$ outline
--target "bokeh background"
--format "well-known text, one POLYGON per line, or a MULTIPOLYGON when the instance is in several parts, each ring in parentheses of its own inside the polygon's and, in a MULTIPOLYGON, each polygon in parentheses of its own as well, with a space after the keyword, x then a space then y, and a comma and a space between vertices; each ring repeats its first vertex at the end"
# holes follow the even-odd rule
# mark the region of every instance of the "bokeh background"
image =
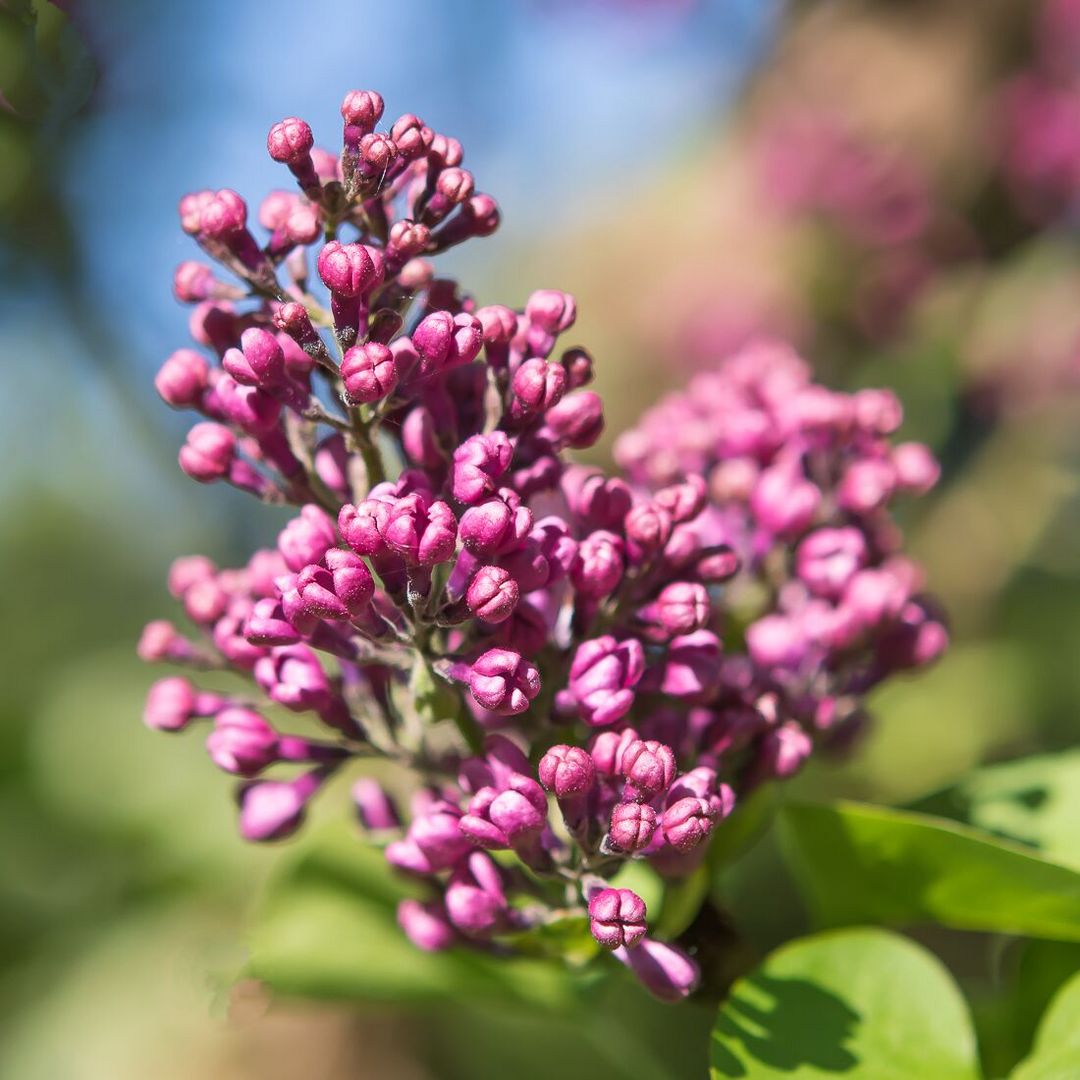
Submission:
MULTIPOLYGON (((893 385, 907 405, 906 437, 928 440, 944 463, 943 484, 904 523, 954 626, 954 650, 931 674, 887 688, 872 704, 877 725, 846 762, 813 766, 798 785, 905 806, 929 799, 980 764, 1080 743, 1080 501, 1077 497, 1080 442, 1080 6, 1067 0, 803 0, 414 0, 149 4, 10 0, 0 5, 0 613, 0 1075, 29 1080, 365 1078, 699 1075, 708 1010, 654 1007, 630 986, 606 989, 586 1016, 551 1003, 475 1000, 451 987, 414 994, 416 979, 361 1004, 272 1003, 257 984, 231 984, 244 962, 244 923, 281 851, 245 848, 232 832, 228 789, 194 739, 166 740, 138 722, 151 674, 133 656, 141 624, 167 609, 163 574, 174 556, 202 550, 226 565, 275 535, 280 522, 232 490, 196 488, 174 466, 184 424, 155 398, 151 380, 162 358, 185 341, 187 312, 171 299, 171 269, 193 253, 173 209, 184 191, 228 184, 255 200, 284 180, 263 149, 266 128, 285 114, 305 116, 328 147, 338 138, 337 102, 350 87, 379 88, 392 114, 412 110, 465 144, 468 166, 504 208, 500 233, 449 258, 481 302, 520 303, 534 287, 563 287, 579 296, 578 337, 594 351, 612 433, 708 362, 761 334, 793 340, 834 386, 893 385)), ((801 929, 804 917, 767 842, 726 886, 728 903, 752 944, 763 949, 801 929)), ((1002 1004, 984 954, 942 934, 934 941, 966 983, 992 1055, 1002 1004)))

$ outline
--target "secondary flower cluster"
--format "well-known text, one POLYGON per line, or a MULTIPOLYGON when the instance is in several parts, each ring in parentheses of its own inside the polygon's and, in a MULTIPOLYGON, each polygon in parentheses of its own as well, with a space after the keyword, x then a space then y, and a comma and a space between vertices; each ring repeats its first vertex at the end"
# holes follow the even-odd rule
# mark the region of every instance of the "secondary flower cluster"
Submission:
POLYGON ((164 620, 148 625, 139 646, 143 659, 238 672, 254 684, 240 693, 207 692, 174 675, 152 686, 144 719, 169 732, 205 721, 210 758, 237 777, 240 830, 251 841, 277 840, 296 832, 316 791, 357 759, 381 757, 405 769, 414 791, 409 815, 370 777, 352 789, 361 822, 392 864, 426 890, 400 906, 401 927, 419 947, 536 948, 548 925, 575 920, 664 1000, 685 997, 699 979, 694 960, 676 945, 650 938, 644 900, 612 879, 629 860, 646 859, 666 878, 697 868, 713 831, 752 786, 795 773, 818 740, 835 739, 859 721, 861 694, 891 671, 928 662, 944 647, 945 633, 917 592, 918 570, 901 556, 886 506, 896 492, 927 490, 937 469, 924 447, 889 444, 900 410, 889 393, 834 394, 811 383, 805 364, 781 348, 752 348, 658 409, 619 443, 627 479, 569 463, 567 452, 592 446, 604 425, 587 352, 556 345, 575 319, 574 299, 553 289, 533 293, 522 310, 479 305, 434 272, 427 256, 496 228, 499 211, 461 166, 461 147, 408 114, 384 129, 379 95, 357 91, 345 96, 343 149, 337 158, 315 148, 308 124, 291 117, 270 129, 268 151, 292 171, 300 193, 274 192, 259 207, 262 243, 248 230, 246 203, 232 190, 192 194, 180 201, 182 227, 242 284, 226 283, 205 263, 184 262, 174 278, 177 297, 194 305, 190 328, 201 350, 181 349, 163 363, 156 386, 168 404, 202 413, 180 452, 180 467, 198 482, 226 481, 269 502, 299 507, 271 549, 257 551, 243 568, 222 570, 200 555, 177 560, 168 583, 195 630, 186 634, 164 620))

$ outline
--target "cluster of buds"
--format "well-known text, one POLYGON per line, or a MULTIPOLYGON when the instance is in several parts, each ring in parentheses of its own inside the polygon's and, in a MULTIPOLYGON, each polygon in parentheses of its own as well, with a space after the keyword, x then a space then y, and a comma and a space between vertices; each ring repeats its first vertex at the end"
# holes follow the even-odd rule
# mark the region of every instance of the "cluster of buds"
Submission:
POLYGON ((645 901, 613 880, 630 860, 646 860, 665 878, 699 867, 713 832, 754 785, 793 774, 814 747, 857 723, 862 693, 890 671, 927 662, 943 648, 945 632, 916 593, 917 569, 900 555, 886 506, 895 493, 929 488, 937 468, 923 447, 889 444, 900 410, 887 392, 835 395, 811 384, 803 362, 779 349, 752 350, 658 410, 619 443, 625 478, 570 463, 567 452, 592 446, 604 425, 587 352, 556 345, 575 320, 574 299, 558 290, 535 291, 521 310, 476 304, 451 281, 435 277, 428 256, 496 227, 499 212, 461 167, 461 146, 408 114, 384 129, 379 95, 353 91, 343 101, 344 145, 337 159, 314 147, 309 126, 293 117, 270 129, 269 153, 293 172, 299 192, 271 194, 259 211, 265 244, 248 231, 246 205, 233 191, 203 192, 181 200, 182 225, 240 284, 222 282, 208 264, 184 263, 176 274, 176 295, 195 305, 190 325, 199 346, 169 356, 156 381, 168 404, 202 413, 180 452, 180 467, 197 482, 225 481, 266 501, 299 508, 276 540, 238 569, 220 569, 201 555, 177 560, 168 580, 194 631, 154 621, 139 643, 144 660, 239 672, 253 684, 245 694, 205 693, 177 674, 153 685, 144 720, 165 732, 205 723, 213 763, 238 777, 239 831, 250 841, 278 840, 297 831, 316 792, 360 761, 378 756, 405 768, 414 788, 408 816, 370 777, 352 789, 363 830, 400 872, 422 882, 428 896, 403 902, 398 921, 419 948, 509 949, 552 922, 575 919, 661 999, 679 1000, 697 985, 697 965, 678 945, 651 937, 645 901), (743 633, 733 605, 754 592, 761 609, 743 633))

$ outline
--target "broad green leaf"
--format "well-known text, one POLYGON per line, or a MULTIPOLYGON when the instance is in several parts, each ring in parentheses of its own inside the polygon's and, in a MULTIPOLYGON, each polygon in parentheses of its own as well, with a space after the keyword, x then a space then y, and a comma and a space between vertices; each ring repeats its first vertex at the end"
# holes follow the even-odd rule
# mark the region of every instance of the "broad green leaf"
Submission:
POLYGON ((890 931, 860 928, 822 933, 790 943, 770 955, 753 973, 736 982, 721 1008, 712 1034, 710 1062, 712 1080, 731 1077, 746 1080, 812 1080, 837 1076, 849 1080, 978 1080, 976 1044, 966 1005, 954 982, 939 961, 923 948, 890 931))
POLYGON ((430 954, 413 946, 396 924, 395 904, 414 890, 394 874, 379 852, 366 845, 345 827, 327 829, 284 856, 285 867, 269 884, 250 931, 249 973, 283 994, 322 999, 358 999, 388 1001, 432 1001, 469 995, 481 1000, 500 1000, 552 1007, 567 1007, 574 999, 579 983, 558 965, 537 960, 497 958, 461 948, 430 954))
POLYGON ((1080 750, 1042 755, 979 769, 959 784, 950 795, 966 820, 981 828, 1036 847, 1045 855, 1057 861, 1080 869, 1080 750))
POLYGON ((1040 1024, 1032 1053, 1011 1073, 1011 1080, 1073 1080, 1080 1075, 1080 974, 1068 981, 1054 998, 1040 1024))
POLYGON ((964 825, 927 815, 850 802, 827 804, 789 804, 781 813, 785 850, 812 912, 821 924, 830 926, 870 922, 904 925, 935 922, 955 928, 1007 932, 1063 941, 1080 941, 1080 872, 964 825))
POLYGON ((733 812, 714 829, 708 853, 708 865, 717 873, 756 842, 772 823, 777 807, 775 784, 764 784, 736 803, 733 812))
POLYGON ((665 881, 654 868, 642 859, 630 859, 612 876, 609 883, 613 887, 630 889, 639 895, 645 903, 650 920, 663 909, 666 886, 665 881))

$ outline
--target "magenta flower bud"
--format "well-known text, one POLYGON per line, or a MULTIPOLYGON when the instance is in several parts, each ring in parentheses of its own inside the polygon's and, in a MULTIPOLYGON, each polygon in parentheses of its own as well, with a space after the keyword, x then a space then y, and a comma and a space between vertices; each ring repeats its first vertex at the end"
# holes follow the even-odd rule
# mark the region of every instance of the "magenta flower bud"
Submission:
POLYGON ((788 721, 767 733, 760 744, 759 753, 759 765, 767 775, 782 779, 789 778, 799 771, 813 749, 812 738, 794 721, 788 721))
POLYGON ((611 842, 618 850, 630 853, 642 850, 650 844, 657 827, 657 815, 655 810, 646 803, 630 802, 620 802, 613 808, 610 821, 609 834, 611 842))
POLYGON ((356 137, 373 130, 383 115, 384 107, 383 98, 376 91, 360 90, 352 90, 347 93, 342 102, 340 111, 345 124, 359 130, 356 137))
POLYGON ((893 391, 878 389, 864 389, 856 392, 853 396, 855 422, 862 429, 872 434, 883 436, 893 434, 901 425, 903 418, 903 408, 893 391))
POLYGON ((178 205, 181 226, 184 232, 190 235, 197 235, 201 230, 201 222, 203 209, 214 199, 214 192, 207 190, 203 190, 198 192, 190 193, 181 198, 178 205))
POLYGON ((199 654, 189 641, 183 637, 168 620, 154 620, 147 624, 142 631, 136 649, 137 655, 145 662, 157 662, 166 661, 183 662, 197 659, 199 654))
POLYGON ((582 596, 598 599, 608 596, 617 589, 622 580, 625 567, 622 539, 610 532, 601 530, 592 533, 579 543, 577 554, 570 576, 575 589, 582 596))
POLYGON ((375 402, 389 396, 397 386, 398 379, 396 357, 386 345, 371 341, 348 349, 343 357, 340 370, 347 398, 354 404, 375 402))
POLYGON ((898 576, 887 569, 865 569, 858 572, 848 581, 843 594, 842 606, 849 610, 860 626, 871 628, 898 618, 909 598, 908 584, 898 576))
POLYGON ((833 599, 840 595, 850 578, 866 564, 868 556, 866 541, 862 531, 849 526, 841 528, 821 528, 807 535, 800 543, 796 551, 795 568, 797 574, 813 595, 833 599))
POLYGON ((579 391, 564 398, 545 413, 545 426, 561 445, 574 449, 585 449, 595 444, 603 431, 604 423, 602 400, 593 391, 579 391))
POLYGON ((751 508, 759 524, 768 531, 781 536, 794 536, 805 530, 813 521, 821 501, 821 491, 802 475, 801 468, 784 462, 768 467, 760 474, 751 496, 751 508))
POLYGON ((266 435, 277 427, 282 403, 255 387, 241 385, 225 372, 220 372, 212 387, 212 392, 223 416, 249 434, 257 436, 266 435))
POLYGON ((472 505, 493 494, 496 488, 496 481, 509 467, 513 454, 513 446, 505 432, 495 431, 488 434, 478 434, 467 439, 454 451, 453 458, 452 489, 455 499, 467 505, 472 505))
POLYGON ((563 473, 562 488, 572 513, 589 529, 616 529, 623 523, 632 505, 632 495, 625 482, 617 478, 607 478, 597 470, 572 465, 563 473))
POLYGON ((364 777, 356 781, 351 790, 351 795, 361 826, 368 831, 385 831, 398 828, 400 824, 400 818, 397 809, 385 790, 376 780, 364 777))
POLYGON ((267 139, 267 147, 269 155, 274 161, 291 166, 299 166, 310 161, 310 152, 314 144, 313 134, 309 125, 300 118, 290 117, 274 124, 270 129, 267 139))
POLYGON ((214 576, 217 571, 216 565, 206 556, 196 555, 176 558, 170 567, 168 578, 168 589, 175 598, 182 599, 185 593, 191 586, 214 576))
POLYGON ((246 203, 240 195, 231 189, 222 189, 213 194, 202 207, 199 222, 199 230, 207 239, 227 241, 246 230, 247 210, 246 203))
POLYGON ((327 552, 337 544, 337 537, 332 520, 327 513, 314 504, 307 504, 301 510, 300 514, 289 521, 279 534, 277 546, 289 570, 298 572, 308 565, 321 563, 327 552))
POLYGON ((536 667, 513 651, 499 648, 494 648, 485 652, 472 664, 468 679, 471 692, 477 703, 489 711, 501 716, 514 715, 524 712, 540 690, 540 676, 536 667))
POLYGON ((441 903, 433 901, 423 903, 414 899, 405 899, 399 902, 397 910, 397 922, 412 944, 424 951, 433 952, 445 950, 453 944, 455 937, 455 932, 441 903))
POLYGON ((892 495, 896 485, 895 469, 889 460, 869 458, 853 462, 845 471, 837 491, 837 502, 845 509, 862 514, 868 513, 884 505, 892 495))
POLYGON ((576 306, 574 298, 569 294, 556 290, 545 290, 533 291, 526 304, 526 315, 530 322, 534 323, 553 335, 561 332, 572 326, 576 318, 576 306))
POLYGON ((370 604, 374 595, 374 582, 370 571, 362 559, 350 552, 335 547, 326 552, 325 563, 332 575, 333 591, 345 606, 351 616, 356 616, 362 613, 370 604))
POLYGON ((524 362, 515 373, 511 385, 513 396, 511 415, 516 421, 539 415, 558 403, 566 389, 566 374, 563 367, 540 358, 532 358, 524 362))
POLYGON ((432 132, 424 126, 422 121, 413 114, 405 114, 396 120, 391 128, 390 135, 399 154, 407 160, 411 160, 423 154, 427 148, 432 145, 432 132))
POLYGON ((174 272, 173 291, 177 300, 183 303, 198 303, 211 299, 222 298, 231 294, 231 290, 218 281, 212 269, 205 264, 192 260, 186 260, 178 265, 174 272))
POLYGON ((634 638, 618 641, 610 634, 584 643, 577 647, 570 669, 568 689, 584 721, 592 726, 603 726, 613 723, 624 716, 634 704, 634 689, 644 673, 644 652, 640 641, 634 638))
POLYGON ((292 835, 302 824, 308 802, 320 786, 325 774, 322 769, 316 769, 288 782, 269 780, 256 781, 243 786, 239 792, 240 812, 240 832, 246 840, 260 842, 279 840, 292 835))
POLYGON ((243 635, 249 643, 261 646, 293 645, 301 640, 301 634, 292 621, 286 617, 281 601, 269 596, 256 602, 243 627, 243 635))
POLYGON ((541 784, 560 799, 583 794, 592 788, 595 778, 595 768, 591 755, 581 747, 558 744, 549 749, 540 760, 538 767, 538 774, 541 784))
POLYGON ((571 390, 580 388, 591 382, 593 378, 593 362, 591 357, 583 348, 571 348, 564 352, 560 361, 567 375, 567 389, 571 390))
POLYGON ((431 867, 436 871, 453 867, 470 849, 469 839, 462 832, 460 814, 443 804, 436 804, 432 809, 415 817, 408 831, 408 839, 418 847, 431 867))
POLYGON ((155 379, 155 388, 166 403, 175 408, 192 408, 198 405, 208 385, 209 366, 203 356, 191 349, 180 349, 171 354, 163 364, 155 379))
POLYGON ((208 483, 223 479, 228 476, 236 453, 236 439, 232 432, 221 424, 202 422, 193 426, 188 433, 186 442, 179 452, 179 463, 182 470, 191 478, 201 483, 208 483))
POLYGON ((333 576, 329 570, 319 565, 304 566, 298 574, 295 586, 303 612, 312 618, 336 621, 347 621, 351 614, 345 604, 337 597, 333 587, 333 576))
POLYGON ((458 870, 452 877, 445 894, 445 903, 448 916, 452 924, 463 934, 473 937, 484 937, 494 931, 503 920, 507 905, 505 897, 500 889, 486 887, 487 881, 477 885, 477 878, 474 868, 474 860, 478 855, 490 864, 490 873, 497 878, 498 872, 487 856, 480 851, 470 857, 468 870, 458 870))
POLYGON ((695 572, 702 581, 708 584, 717 584, 724 583, 732 579, 739 571, 741 566, 739 557, 733 549, 725 545, 720 545, 701 556, 695 566, 695 572))
POLYGON ((485 345, 508 345, 516 334, 518 325, 518 315, 511 309, 502 305, 490 305, 478 309, 475 313, 481 325, 485 345))
POLYGON ((398 153, 397 147, 391 138, 379 132, 370 132, 361 136, 357 148, 357 166, 359 174, 366 179, 377 178, 379 182, 385 177, 398 153))
POLYGON ((502 622, 511 615, 519 599, 519 586, 508 570, 495 566, 486 566, 479 569, 473 578, 466 593, 466 602, 470 611, 479 618, 489 623, 496 624, 502 622))
POLYGON ((622 752, 619 764, 619 772, 626 780, 631 795, 638 800, 650 799, 664 793, 670 787, 676 772, 675 756, 670 747, 655 740, 638 740, 632 743, 622 752))
POLYGON ((144 724, 153 730, 175 732, 185 729, 196 714, 196 691, 187 679, 175 676, 161 679, 155 682, 149 690, 143 716, 144 724))
POLYGON ((326 707, 333 694, 328 678, 314 651, 304 644, 273 648, 269 656, 260 657, 254 668, 255 679, 272 700, 294 711, 314 710, 321 713, 326 707))
POLYGON ((717 813, 707 798, 688 796, 680 799, 670 805, 664 812, 662 818, 662 828, 665 839, 680 852, 691 851, 705 841, 715 825, 717 813))
POLYGON ((548 565, 548 585, 558 581, 569 574, 577 555, 577 544, 571 535, 568 525, 560 517, 550 516, 539 520, 530 532, 529 537, 537 546, 548 565))
POLYGON ((461 517, 459 532, 463 544, 467 550, 480 557, 488 557, 513 551, 521 547, 530 533, 533 522, 532 514, 513 491, 501 490, 499 495, 467 509, 461 517))
POLYGON ((697 517, 705 507, 707 490, 704 480, 696 474, 692 474, 684 482, 666 487, 656 492, 654 497, 656 504, 669 513, 673 522, 679 524, 689 521, 697 517))
POLYGON ((917 495, 924 495, 934 487, 940 476, 940 466, 933 454, 924 444, 913 442, 897 444, 892 450, 891 459, 897 487, 902 490, 917 495))
POLYGON ((715 693, 719 683, 722 655, 721 644, 715 634, 708 630, 699 630, 694 633, 673 639, 669 644, 661 686, 662 692, 683 699, 697 700, 706 698, 715 693))
POLYGON ((672 1003, 685 999, 695 990, 700 980, 700 971, 696 963, 682 950, 666 943, 644 938, 635 949, 617 949, 613 954, 632 971, 649 992, 662 1001, 672 1003))
POLYGON ((253 776, 277 760, 278 735, 260 713, 240 706, 223 709, 216 717, 213 729, 207 739, 206 746, 212 760, 221 770, 247 777, 253 776))
POLYGON ((425 317, 417 326, 410 336, 421 362, 421 374, 425 375, 472 362, 478 355, 483 342, 482 328, 475 316, 464 313, 454 315, 446 311, 436 311, 425 317))
POLYGON ((648 558, 660 551, 666 546, 671 536, 673 525, 671 515, 654 502, 646 502, 633 507, 625 516, 623 526, 632 556, 636 559, 648 558))
POLYGON ((601 946, 610 950, 621 948, 631 949, 643 939, 647 930, 645 902, 630 889, 604 888, 595 893, 590 899, 588 907, 591 934, 601 946))
POLYGON ((357 505, 345 504, 339 512, 338 527, 342 537, 352 550, 362 555, 377 555, 385 552, 387 547, 383 534, 389 519, 393 503, 389 500, 369 498, 357 505))
POLYGON ((449 506, 438 500, 427 505, 426 498, 417 492, 400 498, 390 506, 383 532, 385 544, 412 565, 429 566, 448 561, 453 555, 457 537, 457 520, 449 506))
POLYGON ((192 621, 203 625, 213 623, 224 615, 229 605, 230 597, 218 578, 209 577, 193 583, 185 592, 183 599, 185 611, 192 621))
POLYGON ((470 803, 469 812, 461 819, 461 829, 473 842, 485 847, 499 848, 519 845, 540 833, 546 823, 547 801, 542 789, 533 779, 519 775, 511 775, 506 788, 500 792, 490 788, 481 789, 470 803))
POLYGON ((594 739, 590 751, 596 770, 606 777, 614 777, 620 775, 622 758, 623 754, 628 747, 639 740, 640 736, 635 730, 628 728, 620 732, 603 732, 594 739))
POLYGON ((693 582, 674 582, 662 589, 651 609, 663 630, 671 636, 691 633, 707 625, 711 610, 708 593, 703 585, 693 582))
POLYGON ((801 665, 809 650, 810 642, 800 621, 792 616, 781 614, 769 614, 758 619, 748 627, 745 634, 748 653, 755 664, 767 668, 777 668, 796 669, 801 665))
POLYGON ((222 362, 225 369, 236 381, 246 385, 255 385, 267 388, 279 385, 285 377, 285 358, 283 350, 274 335, 260 328, 247 328, 241 336, 241 350, 231 349, 226 352, 222 362))
POLYGON ((430 240, 430 231, 427 226, 408 219, 401 219, 391 226, 389 236, 388 251, 403 262, 415 256, 422 254, 428 247, 430 240))
POLYGON ((333 293, 350 298, 360 296, 382 282, 384 273, 382 253, 376 249, 357 243, 342 244, 332 240, 321 249, 317 261, 318 273, 325 286, 333 293))

